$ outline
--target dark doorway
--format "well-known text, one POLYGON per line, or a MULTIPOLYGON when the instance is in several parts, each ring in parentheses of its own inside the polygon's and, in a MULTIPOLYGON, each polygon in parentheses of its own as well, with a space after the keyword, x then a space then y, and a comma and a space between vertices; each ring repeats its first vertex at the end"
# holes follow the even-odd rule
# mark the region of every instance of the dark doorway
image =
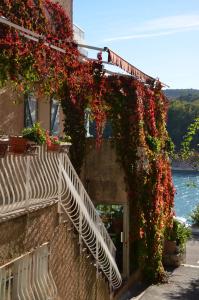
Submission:
POLYGON ((123 206, 121 205, 113 205, 101 204, 97 206, 97 210, 108 232, 111 237, 116 248, 116 262, 118 266, 120 272, 123 273, 123 206))

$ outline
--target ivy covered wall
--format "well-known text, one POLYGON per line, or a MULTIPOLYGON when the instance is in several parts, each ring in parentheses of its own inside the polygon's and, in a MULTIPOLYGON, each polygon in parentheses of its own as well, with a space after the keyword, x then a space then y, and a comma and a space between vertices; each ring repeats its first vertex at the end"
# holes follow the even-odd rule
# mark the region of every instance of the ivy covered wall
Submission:
POLYGON ((48 0, 39 1, 27 0, 3 0, 0 4, 0 13, 15 23, 42 35, 45 37, 36 42, 26 38, 17 31, 7 26, 2 26, 0 62, 0 87, 11 82, 20 93, 32 92, 40 96, 45 94, 49 97, 55 97, 61 101, 65 117, 65 132, 72 137, 71 158, 79 174, 84 158, 85 135, 84 124, 84 109, 89 108, 96 125, 96 147, 100 147, 103 129, 107 119, 111 122, 113 134, 113 142, 115 146, 118 159, 125 173, 125 182, 130 208, 130 225, 131 255, 134 268, 141 267, 150 281, 162 281, 165 276, 162 260, 162 252, 165 228, 172 225, 174 192, 168 155, 171 147, 171 143, 166 130, 167 102, 161 91, 161 82, 150 82, 144 83, 127 76, 107 76, 103 71, 100 55, 98 62, 81 62, 80 55, 74 42, 70 20, 60 6, 48 0), (49 46, 52 44, 65 49, 65 53, 57 52, 49 46))

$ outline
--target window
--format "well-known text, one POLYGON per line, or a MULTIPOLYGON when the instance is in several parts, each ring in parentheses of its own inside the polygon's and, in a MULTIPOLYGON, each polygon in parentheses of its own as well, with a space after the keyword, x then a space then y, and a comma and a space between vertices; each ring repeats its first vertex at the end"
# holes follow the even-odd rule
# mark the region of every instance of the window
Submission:
POLYGON ((32 94, 30 94, 26 96, 25 103, 25 108, 24 125, 26 127, 32 127, 35 122, 37 122, 37 101, 32 94))
POLYGON ((58 101, 54 99, 52 99, 51 102, 51 108, 50 112, 51 110, 50 121, 50 131, 51 135, 59 135, 60 131, 60 124, 59 120, 60 116, 60 105, 58 101))
MULTIPOLYGON (((84 113, 85 121, 85 125, 86 135, 87 139, 89 137, 96 137, 96 124, 95 120, 92 120, 91 117, 91 110, 88 108, 86 108, 84 113)), ((103 129, 103 132, 102 137, 106 139, 112 137, 112 128, 111 124, 109 120, 107 120, 105 125, 103 129)))
POLYGON ((91 110, 88 108, 86 108, 84 112, 84 124, 86 133, 86 137, 92 137, 94 136, 90 134, 90 131, 91 127, 90 129, 91 123, 91 119, 90 121, 91 117, 91 110))

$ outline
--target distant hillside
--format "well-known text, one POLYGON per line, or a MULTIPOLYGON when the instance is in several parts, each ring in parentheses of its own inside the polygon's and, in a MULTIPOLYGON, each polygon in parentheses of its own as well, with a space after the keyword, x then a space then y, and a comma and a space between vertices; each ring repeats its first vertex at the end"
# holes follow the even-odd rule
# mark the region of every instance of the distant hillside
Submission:
POLYGON ((167 98, 171 100, 181 100, 185 101, 190 102, 194 101, 199 100, 199 90, 197 89, 165 89, 164 92, 167 98))
MULTIPOLYGON (((183 138, 186 134, 187 130, 191 123, 193 123, 194 119, 199 116, 199 90, 195 89, 168 89, 164 91, 164 92, 167 97, 170 101, 168 113, 168 117, 167 128, 170 135, 176 147, 176 151, 180 150, 183 138)), ((193 140, 191 145, 194 149, 198 150, 199 138, 199 134, 197 133, 193 140)))

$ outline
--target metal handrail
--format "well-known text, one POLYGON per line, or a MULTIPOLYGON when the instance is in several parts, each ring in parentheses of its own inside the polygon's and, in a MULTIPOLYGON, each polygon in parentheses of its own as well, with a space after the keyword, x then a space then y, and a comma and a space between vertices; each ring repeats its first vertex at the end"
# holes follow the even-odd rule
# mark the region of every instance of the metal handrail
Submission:
POLYGON ((116 288, 120 286, 122 281, 120 273, 115 262, 115 255, 116 249, 90 198, 87 193, 70 160, 66 153, 60 153, 46 152, 44 147, 40 147, 37 156, 22 156, 8 155, 4 158, 0 158, 0 220, 5 219, 11 214, 15 214, 19 211, 29 210, 30 208, 39 206, 53 200, 59 201, 62 212, 66 213, 79 233, 80 246, 84 242, 92 254, 96 261, 97 274, 101 269, 110 282, 110 285, 116 288))
POLYGON ((101 269, 104 273, 108 279, 110 283, 114 288, 118 288, 121 284, 122 281, 120 273, 115 262, 115 255, 116 249, 102 221, 97 213, 95 208, 83 185, 75 171, 67 155, 65 155, 60 158, 61 169, 64 179, 63 185, 65 183, 64 187, 62 189, 63 194, 61 204, 62 202, 62 207, 69 217, 78 231, 80 235, 80 245, 82 239, 89 249, 96 261, 97 272, 101 269))

